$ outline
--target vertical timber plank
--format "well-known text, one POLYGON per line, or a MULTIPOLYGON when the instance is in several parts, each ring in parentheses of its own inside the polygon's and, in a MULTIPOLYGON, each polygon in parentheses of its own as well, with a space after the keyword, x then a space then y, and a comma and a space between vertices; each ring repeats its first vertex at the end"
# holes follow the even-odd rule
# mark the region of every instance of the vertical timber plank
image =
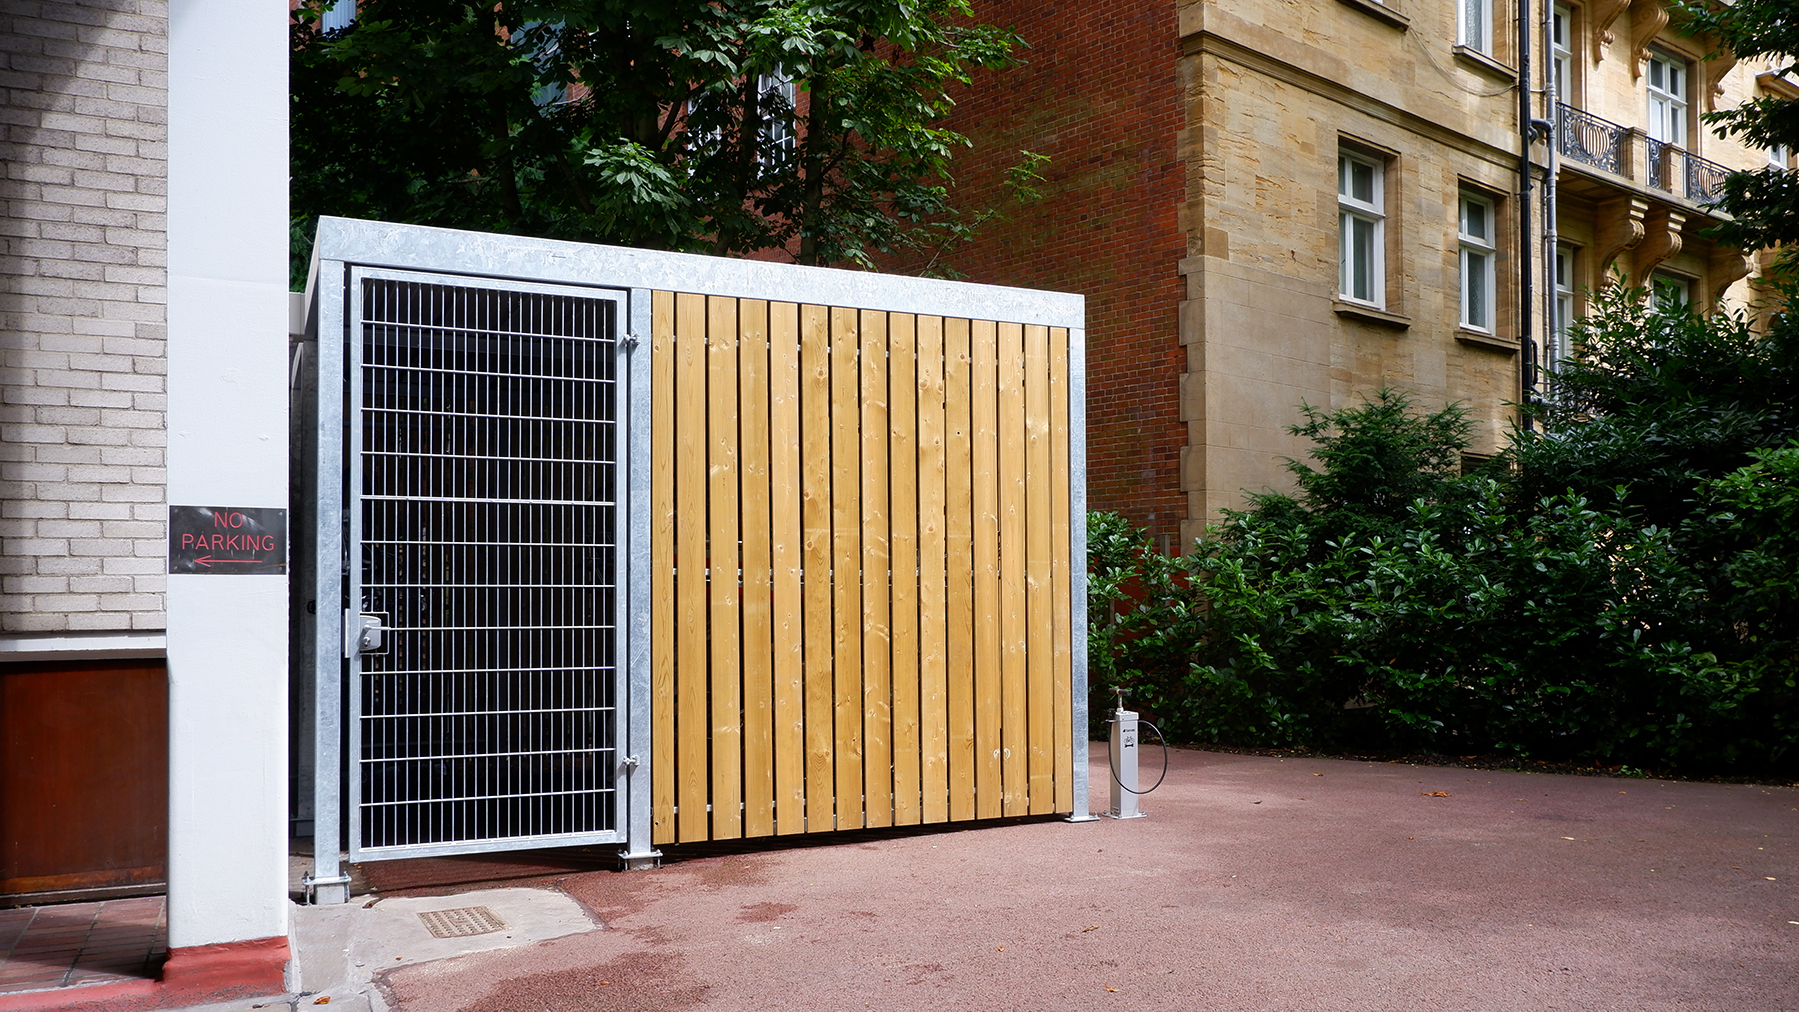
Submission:
POLYGON ((711 697, 710 702, 712 839, 728 839, 742 836, 742 693, 740 605, 738 446, 738 336, 737 299, 712 297, 707 300, 708 424, 706 438, 708 457, 709 576, 711 697))
POLYGON ((1030 814, 1046 814, 1054 811, 1054 709, 1055 691, 1053 650, 1055 624, 1052 605, 1051 510, 1051 472, 1048 327, 1030 324, 1024 328, 1025 474, 1025 569, 1027 649, 1026 658, 1026 701, 1028 732, 1028 789, 1026 801, 1030 814))
POLYGON ((946 595, 946 692, 948 704, 948 802, 951 821, 976 818, 975 649, 975 608, 973 538, 974 525, 971 414, 973 373, 970 321, 953 319, 945 321, 945 421, 946 443, 945 463, 946 595))
POLYGON ((1055 633, 1054 646, 1055 812, 1074 811, 1073 734, 1086 735, 1086 727, 1073 728, 1072 673, 1072 608, 1078 605, 1072 599, 1072 560, 1069 374, 1069 331, 1065 328, 1053 328, 1050 333, 1050 375, 1052 514, 1051 546, 1053 567, 1052 605, 1055 633))
POLYGON ((944 519, 945 503, 944 321, 939 317, 920 317, 917 322, 917 434, 919 614, 919 719, 921 822, 934 823, 948 821, 949 757, 947 674, 947 638, 948 622, 945 585, 948 552, 944 519))
POLYGON ((857 310, 832 307, 830 314, 831 513, 834 687, 835 707, 836 829, 863 827, 863 750, 862 669, 861 532, 859 411, 858 318, 857 310))
POLYGON ((654 844, 674 843, 676 837, 675 632, 675 443, 675 297, 672 292, 656 291, 652 293, 651 570, 652 591, 651 644, 652 802, 652 839, 654 844))
POLYGON ((804 610, 802 596, 803 555, 800 466, 801 462, 799 306, 792 303, 774 303, 769 306, 769 419, 772 597, 775 830, 782 835, 803 832, 805 825, 804 610))
POLYGON ((675 420, 681 427, 675 442, 676 689, 677 791, 677 841, 707 840, 709 831, 708 805, 707 608, 705 583, 707 519, 706 375, 705 371, 706 297, 682 293, 676 296, 675 420))
POLYGON ((861 379, 860 417, 861 455, 862 692, 865 824, 874 828, 893 825, 893 769, 891 655, 891 569, 889 515, 888 318, 886 312, 864 311, 860 313, 859 352, 861 379))
POLYGON ((743 746, 744 836, 770 836, 774 833, 773 674, 773 614, 770 530, 771 524, 768 303, 761 300, 744 299, 739 302, 739 411, 743 594, 743 746))
POLYGON ((997 423, 999 474, 999 619, 1001 642, 1001 733, 1003 813, 1009 816, 1027 813, 1028 737, 1026 691, 1025 501, 1025 428, 1023 327, 1018 324, 999 324, 997 353, 999 383, 997 423))
POLYGON ((1001 480, 999 455, 999 354, 996 324, 991 321, 971 322, 971 358, 973 385, 969 430, 972 444, 974 609, 975 794, 977 818, 996 818, 1003 814, 1001 686, 1003 654, 1000 573, 1000 536, 1001 480))
POLYGON ((835 757, 832 635, 833 631, 831 576, 831 373, 829 319, 825 307, 807 305, 800 309, 802 470, 805 741, 806 745, 806 832, 825 832, 834 829, 835 757))
POLYGON ((913 825, 920 822, 920 703, 918 615, 917 508, 918 442, 917 437, 916 318, 910 314, 895 313, 888 317, 889 403, 888 418, 890 549, 892 581, 891 605, 892 657, 892 766, 893 814, 895 825, 913 825))

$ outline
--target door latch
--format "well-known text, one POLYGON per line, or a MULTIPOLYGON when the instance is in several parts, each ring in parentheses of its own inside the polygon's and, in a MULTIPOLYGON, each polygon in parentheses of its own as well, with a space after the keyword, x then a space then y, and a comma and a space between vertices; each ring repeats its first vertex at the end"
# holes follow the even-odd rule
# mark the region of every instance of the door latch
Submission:
POLYGON ((384 616, 379 614, 361 614, 351 611, 345 611, 345 656, 380 654, 386 651, 384 616))

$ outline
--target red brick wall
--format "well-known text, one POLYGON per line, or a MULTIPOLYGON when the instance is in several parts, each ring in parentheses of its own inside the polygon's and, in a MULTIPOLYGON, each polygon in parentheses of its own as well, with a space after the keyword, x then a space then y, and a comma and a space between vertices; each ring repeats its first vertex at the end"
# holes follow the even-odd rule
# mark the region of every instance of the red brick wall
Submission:
POLYGON ((976 0, 980 20, 1014 27, 1030 45, 1024 67, 977 77, 974 87, 955 92, 958 108, 950 126, 968 135, 976 146, 957 154, 958 205, 966 210, 996 205, 1006 198, 1001 182, 1022 148, 1050 156, 1040 204, 1006 209, 1011 221, 991 223, 972 246, 949 253, 948 262, 972 281, 1077 292, 1086 296, 1090 505, 1119 510, 1160 535, 1177 535, 1186 504, 1179 485, 1179 456, 1186 439, 1178 408, 1178 383, 1187 359, 1178 341, 1177 314, 1185 287, 1176 266, 1187 253, 1187 239, 1176 223, 1186 184, 1175 141, 1185 119, 1177 76, 1179 37, 1173 0, 1094 0, 1068 5, 1015 0, 976 0))

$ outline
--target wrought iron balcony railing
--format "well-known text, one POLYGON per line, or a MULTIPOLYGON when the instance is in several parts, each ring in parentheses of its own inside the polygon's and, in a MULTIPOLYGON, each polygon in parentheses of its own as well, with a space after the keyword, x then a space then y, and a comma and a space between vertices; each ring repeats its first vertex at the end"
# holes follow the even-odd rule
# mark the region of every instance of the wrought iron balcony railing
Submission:
POLYGON ((1617 174, 1623 175, 1622 152, 1626 128, 1565 104, 1560 104, 1559 152, 1563 156, 1617 174))
POLYGON ((1713 203, 1722 195, 1724 178, 1732 171, 1723 166, 1687 153, 1685 157, 1686 163, 1686 197, 1703 205, 1713 203))
MULTIPOLYGON (((1702 204, 1713 204, 1722 193, 1724 179, 1731 173, 1730 169, 1695 155, 1671 143, 1644 136, 1644 184, 1702 204)), ((1635 170, 1627 163, 1634 160, 1628 150, 1630 129, 1565 104, 1559 104, 1559 152, 1563 157, 1628 177, 1635 177, 1635 170)))

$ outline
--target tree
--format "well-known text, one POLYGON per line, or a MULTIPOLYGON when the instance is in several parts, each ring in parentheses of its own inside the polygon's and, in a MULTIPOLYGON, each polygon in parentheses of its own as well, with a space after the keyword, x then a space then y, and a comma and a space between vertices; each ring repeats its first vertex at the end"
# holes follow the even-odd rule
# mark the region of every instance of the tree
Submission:
MULTIPOLYGON (((1776 63, 1775 73, 1799 81, 1799 18, 1794 18, 1792 0, 1737 0, 1725 3, 1706 3, 1700 0, 1679 6, 1687 31, 1709 34, 1738 59, 1772 58, 1776 63)), ((1799 169, 1770 166, 1757 171, 1733 173, 1726 178, 1719 206, 1732 218, 1709 233, 1727 244, 1746 251, 1799 243, 1799 169)), ((1750 144, 1765 149, 1799 150, 1799 102, 1764 94, 1733 108, 1704 114, 1703 119, 1726 135, 1737 135, 1750 144)))
MULTIPOLYGON (((1654 306, 1644 290, 1613 287, 1596 294, 1590 315, 1574 324, 1573 339, 1581 354, 1564 363, 1554 379, 1555 397, 1528 407, 1541 424, 1535 431, 1516 431, 1508 456, 1517 473, 1510 485, 1515 508, 1523 510, 1542 497, 1570 491, 1664 529, 1678 526, 1694 512, 1696 486, 1751 463, 1754 450, 1782 446, 1799 436, 1799 319, 1790 313, 1769 315, 1769 328, 1760 334, 1743 313, 1717 312, 1705 317, 1688 306, 1654 306)), ((1771 293, 1774 304, 1789 304, 1798 293, 1782 286, 1771 293)))
POLYGON ((1301 404, 1302 422, 1289 430, 1314 442, 1311 457, 1319 466, 1288 459, 1285 465, 1296 481, 1298 496, 1267 492, 1251 497, 1252 512, 1267 521, 1302 511, 1311 518, 1308 528, 1319 543, 1349 532, 1390 535, 1403 524, 1416 500, 1437 501, 1458 491, 1456 482, 1471 425, 1462 406, 1453 403, 1426 416, 1414 415, 1408 394, 1386 387, 1360 405, 1329 412, 1301 404))
POLYGON ((952 153, 967 139, 938 125, 952 106, 945 89, 968 81, 973 69, 1010 66, 1022 42, 1012 31, 972 21, 967 0, 596 0, 361 0, 353 25, 327 34, 318 28, 327 0, 307 0, 292 29, 292 200, 299 271, 317 215, 334 214, 718 254, 790 247, 800 262, 869 264, 873 254, 908 245, 933 245, 969 226, 950 201, 952 153))

